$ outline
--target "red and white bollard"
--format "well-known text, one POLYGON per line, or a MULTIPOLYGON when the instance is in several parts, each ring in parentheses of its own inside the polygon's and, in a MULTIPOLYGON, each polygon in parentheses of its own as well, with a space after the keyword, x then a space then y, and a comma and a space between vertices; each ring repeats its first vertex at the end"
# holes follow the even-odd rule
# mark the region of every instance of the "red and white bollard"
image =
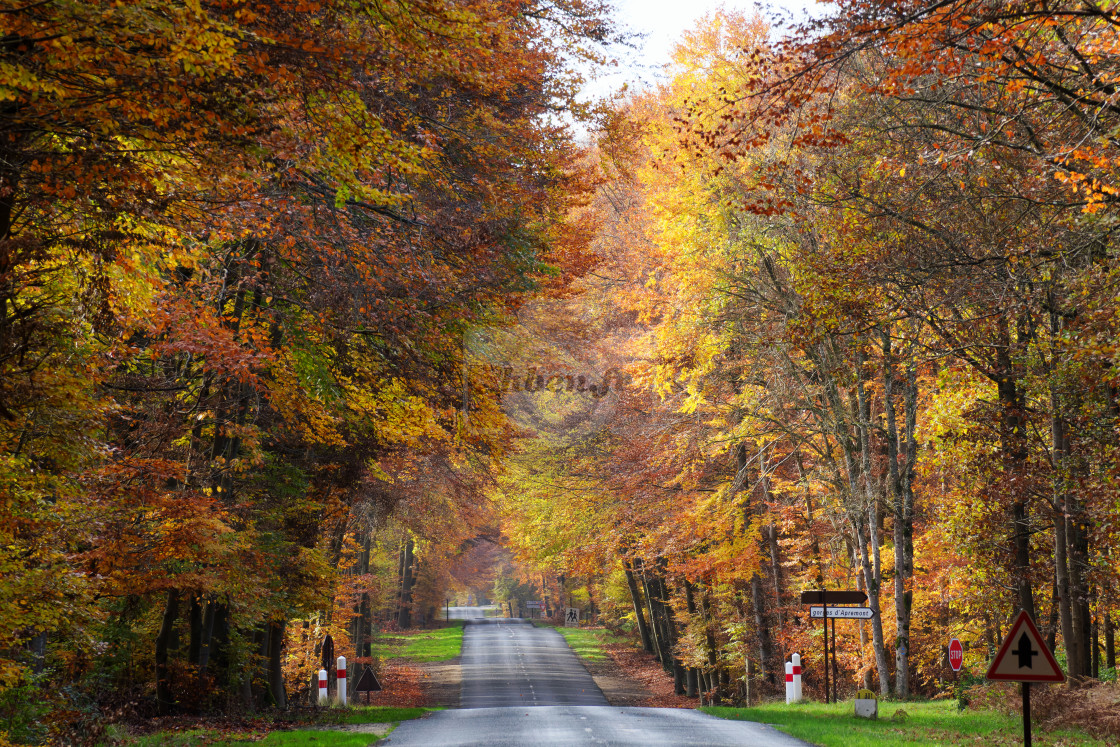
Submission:
POLYGON ((794 702, 799 702, 803 699, 802 682, 801 657, 799 653, 792 654, 792 666, 794 690, 793 696, 794 702))
POLYGON ((327 671, 324 669, 320 669, 318 676, 319 704, 324 706, 328 700, 328 688, 327 671))
POLYGON ((794 701, 794 689, 793 666, 792 662, 785 662, 785 685, 786 703, 789 704, 794 701))
POLYGON ((338 700, 340 705, 345 707, 347 704, 347 664, 345 656, 339 656, 337 659, 337 678, 338 700))

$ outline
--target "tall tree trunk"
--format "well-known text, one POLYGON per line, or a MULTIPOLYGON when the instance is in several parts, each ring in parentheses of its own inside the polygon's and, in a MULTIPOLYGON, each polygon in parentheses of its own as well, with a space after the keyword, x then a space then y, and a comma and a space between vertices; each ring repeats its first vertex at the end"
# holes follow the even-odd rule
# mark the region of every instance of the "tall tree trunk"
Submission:
POLYGON ((775 602, 774 607, 776 618, 778 636, 782 638, 784 631, 782 609, 783 599, 780 548, 778 541, 778 530, 776 524, 770 523, 766 529, 766 536, 770 557, 771 573, 775 602))
MULTIPOLYGON (((778 634, 780 635, 784 629, 781 609, 783 600, 780 553, 776 523, 771 523, 761 528, 761 533, 769 551, 771 571, 771 578, 774 594, 774 609, 778 634)), ((765 450, 759 452, 759 478, 758 482, 764 508, 768 508, 771 502, 769 474, 765 450)))
POLYGON ((654 648, 653 652, 658 661, 665 665, 667 664, 662 657, 662 635, 655 610, 655 603, 644 567, 641 573, 642 585, 649 614, 650 622, 649 626, 652 642, 654 648))
MULTIPOLYGON (((1054 481, 1054 555, 1055 577, 1064 650, 1066 655, 1068 676, 1075 678, 1085 675, 1081 650, 1084 642, 1079 633, 1079 616, 1075 611, 1075 587, 1070 576, 1069 538, 1070 496, 1068 490, 1072 457, 1068 425, 1062 415, 1064 410, 1056 382, 1052 382, 1050 391, 1051 401, 1051 434, 1054 481)), ((1058 333, 1056 314, 1051 312, 1051 332, 1058 333)))
POLYGON ((160 715, 168 715, 172 712, 174 705, 172 690, 171 674, 168 666, 169 650, 174 632, 174 625, 178 617, 179 593, 175 588, 168 591, 160 628, 155 643, 155 664, 157 709, 160 715))
POLYGON ((197 594, 191 594, 189 612, 189 640, 187 660, 191 665, 196 665, 201 655, 202 642, 204 637, 204 602, 201 596, 197 594))
POLYGON ((1093 616, 1091 626, 1091 634, 1090 638, 1092 651, 1091 660, 1091 671, 1093 679, 1099 679, 1100 675, 1100 657, 1099 634, 1099 624, 1097 616, 1093 616))
POLYGON ((646 591, 652 610, 653 627, 657 630, 656 640, 659 650, 659 659, 667 672, 673 672, 674 660, 672 649, 674 642, 673 631, 671 626, 670 613, 663 595, 664 587, 659 575, 654 572, 646 581, 646 591))
POLYGON ((890 331, 882 331, 882 345, 884 357, 884 402, 887 424, 887 436, 889 479, 893 506, 893 534, 895 570, 894 585, 896 628, 895 663, 895 691, 898 698, 909 698, 910 690, 909 654, 912 593, 906 586, 913 574, 913 501, 912 478, 916 455, 916 442, 915 433, 917 401, 916 371, 912 363, 908 368, 904 392, 905 438, 898 432, 895 399, 894 361, 890 331))
POLYGON ((410 536, 406 541, 404 551, 403 571, 401 582, 400 604, 398 614, 398 626, 402 629, 411 627, 412 592, 414 577, 414 541, 410 536))
POLYGON ((268 651, 268 674, 269 690, 273 705, 280 709, 286 709, 288 704, 285 686, 282 664, 283 664, 282 655, 286 626, 286 620, 270 623, 268 651))
POLYGON ((870 606, 874 613, 871 621, 873 646, 882 698, 890 696, 890 672, 885 647, 880 604, 881 582, 881 564, 878 534, 878 492, 873 485, 870 430, 870 398, 866 392, 864 367, 865 355, 862 348, 857 353, 857 383, 856 390, 859 444, 859 461, 858 472, 849 448, 845 445, 845 459, 849 476, 848 480, 853 500, 859 501, 862 497, 864 509, 850 512, 852 526, 855 533, 860 554, 870 606), (867 523, 869 538, 863 531, 862 523, 867 523))
POLYGON ((1054 519, 1054 546, 1055 580, 1058 597, 1059 615, 1062 632, 1063 645, 1067 661, 1067 676, 1078 677, 1085 673, 1079 669, 1081 659, 1079 649, 1080 640, 1075 631, 1073 621, 1068 559, 1067 526, 1065 515, 1065 497, 1063 491, 1058 491, 1055 497, 1057 508, 1054 519))
MULTIPOLYGON (((229 653, 230 631, 230 620, 229 607, 226 602, 219 602, 212 600, 210 604, 215 608, 208 657, 209 669, 213 670, 215 678, 220 685, 227 685, 230 679, 229 672, 230 660, 229 653)), ((207 671, 207 667, 203 667, 203 671, 207 671)))
MULTIPOLYGON (((354 648, 355 657, 371 656, 370 645, 370 618, 371 614, 369 593, 364 588, 359 596, 356 616, 353 623, 352 640, 354 648)), ((369 572, 371 551, 372 532, 365 530, 361 552, 358 559, 357 575, 365 577, 369 572)), ((350 662, 350 666, 356 666, 355 662, 350 662)))
POLYGON ((803 491, 806 514, 806 531, 811 539, 811 553, 815 571, 815 581, 817 589, 824 589, 824 578, 823 561, 819 536, 814 527, 814 513, 812 497, 812 493, 805 475, 802 453, 799 449, 796 453, 796 463, 799 479, 804 485, 803 491))
POLYGON ((1056 638, 1059 625, 1060 614, 1059 610, 1060 602, 1055 570, 1052 579, 1052 584, 1051 601, 1049 615, 1044 634, 1045 642, 1049 651, 1054 654, 1056 650, 1056 638))
MULTIPOLYGON (((867 626, 865 620, 858 620, 858 627, 861 655, 861 668, 863 668, 865 661, 864 655, 865 655, 868 642, 867 626)), ((871 671, 869 667, 863 670, 862 679, 862 687, 865 689, 871 689, 873 685, 871 671)), ((856 572, 856 589, 862 591, 866 592, 863 572, 856 572)), ((857 554, 854 548, 849 544, 850 556, 853 568, 858 565, 857 554)))
POLYGON ((710 585, 706 585, 701 601, 700 608, 703 617, 705 628, 705 642, 709 668, 706 673, 707 683, 706 688, 709 692, 709 704, 719 704, 720 698, 718 687, 718 671, 720 667, 720 659, 718 647, 713 631, 714 615, 712 611, 711 592, 710 585))
POLYGON ((1113 613, 1110 609, 1103 612, 1104 618, 1105 658, 1105 666, 1110 669, 1115 670, 1116 666, 1116 653, 1115 630, 1113 619, 1113 613))
MULTIPOLYGON (((685 592, 686 608, 689 615, 694 616, 698 615, 698 610, 695 599, 694 587, 686 577, 683 582, 685 592)), ((686 678, 686 695, 689 697, 697 697, 698 693, 698 679, 696 667, 687 667, 686 678)))
POLYGON ((637 623, 643 647, 648 652, 653 652, 653 645, 643 609, 643 601, 629 560, 623 559, 623 566, 628 588, 632 599, 637 623))
POLYGON ((1017 592, 1016 606, 1029 614, 1033 619, 1037 619, 1030 572, 1030 546, 1031 530, 1025 483, 1021 478, 1027 457, 1023 401, 1011 357, 1011 339, 1006 317, 1000 320, 1000 344, 997 349, 995 378, 1000 409, 1000 437, 1005 475, 1003 484, 1013 491, 1011 496, 1010 537, 1013 550, 1012 573, 1017 592))
POLYGON ((658 565, 660 572, 657 578, 658 594, 663 612, 667 637, 669 644, 669 653, 674 679, 675 692, 679 695, 685 692, 684 683, 685 671, 681 662, 673 653, 678 637, 677 627, 670 601, 671 593, 665 580, 666 564, 663 558, 658 558, 658 565))
POLYGON ((1089 676, 1092 668, 1091 624, 1092 626, 1091 593, 1088 587, 1088 534, 1086 530, 1083 506, 1076 497, 1071 496, 1070 511, 1066 525, 1069 562, 1071 620, 1074 633, 1080 642, 1076 649, 1079 655, 1078 670, 1081 675, 1089 676))
POLYGON ((864 581, 868 596, 868 606, 873 610, 871 622, 873 650, 874 650, 881 697, 888 697, 890 693, 890 679, 889 666, 885 650, 883 629, 881 620, 880 593, 881 578, 873 569, 869 555, 869 543, 862 524, 871 523, 869 530, 874 531, 873 507, 869 507, 867 512, 858 513, 851 517, 854 531, 856 535, 864 581), (868 523, 868 515, 873 516, 868 523))
POLYGON ((775 665, 770 633, 765 614, 765 603, 759 575, 755 572, 750 580, 751 598, 755 624, 758 636, 761 668, 765 679, 772 684, 774 680, 775 665))

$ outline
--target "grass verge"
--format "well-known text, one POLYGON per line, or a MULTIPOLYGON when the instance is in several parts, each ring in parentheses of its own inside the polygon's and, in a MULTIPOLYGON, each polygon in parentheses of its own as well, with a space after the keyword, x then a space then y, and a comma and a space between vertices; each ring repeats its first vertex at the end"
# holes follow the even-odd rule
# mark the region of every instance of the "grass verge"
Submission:
POLYGON ((367 747, 384 738, 384 734, 357 733, 351 732, 302 730, 286 732, 272 732, 263 740, 256 742, 238 742, 215 743, 227 747, 246 747, 253 745, 268 747, 367 747))
POLYGON ((381 654, 387 658, 400 658, 407 659, 412 663, 443 661, 457 657, 461 653, 463 629, 462 621, 452 621, 453 625, 448 627, 400 633, 384 633, 377 639, 381 654))
MULTIPOLYGON (((778 703, 747 708, 707 707, 699 709, 717 717, 767 723, 788 734, 823 747, 882 747, 898 745, 983 745, 987 747, 1022 744, 1022 722, 1019 716, 1007 716, 993 711, 969 709, 960 712, 955 701, 917 702, 880 702, 879 719, 874 721, 855 717, 852 712, 853 706, 850 702, 836 704, 804 703, 789 705, 778 703)), ((1041 732, 1036 726, 1032 731, 1032 742, 1039 747, 1107 747, 1107 743, 1072 729, 1041 732)))
POLYGON ((563 635, 574 652, 581 658, 587 661, 597 663, 608 663, 609 658, 604 648, 605 645, 622 643, 626 642, 624 638, 605 628, 571 628, 557 627, 556 629, 563 635))
MULTIPOLYGON (((202 729, 174 732, 161 732, 137 738, 114 741, 132 747, 244 747, 250 745, 261 745, 268 747, 314 745, 318 747, 365 747, 384 737, 386 733, 378 734, 335 731, 319 728, 284 731, 273 731, 258 741, 259 734, 223 732, 211 729, 202 729)), ((390 724, 393 728, 402 721, 418 718, 439 708, 420 708, 385 706, 359 706, 350 708, 324 711, 318 724, 325 727, 348 725, 375 724, 390 724)))
POLYGON ((329 724, 349 725, 398 722, 418 718, 432 711, 443 710, 439 708, 382 706, 356 706, 344 710, 340 709, 332 710, 323 718, 322 723, 329 724))

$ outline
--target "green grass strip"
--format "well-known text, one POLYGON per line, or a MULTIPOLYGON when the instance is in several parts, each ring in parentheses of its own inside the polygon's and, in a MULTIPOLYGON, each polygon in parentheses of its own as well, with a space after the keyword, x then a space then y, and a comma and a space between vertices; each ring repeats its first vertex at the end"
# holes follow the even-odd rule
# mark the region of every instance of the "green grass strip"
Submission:
POLYGON ((439 708, 412 707, 375 706, 356 706, 345 709, 335 709, 324 715, 323 722, 327 724, 336 724, 347 725, 398 722, 418 718, 429 712, 443 709, 439 708))
MULTIPOLYGON (((699 709, 717 717, 767 723, 788 734, 823 747, 884 747, 898 745, 980 745, 987 747, 998 745, 1018 745, 1022 743, 1022 722, 1020 717, 1006 716, 993 711, 968 709, 959 711, 956 701, 929 702, 879 702, 879 719, 871 720, 854 717, 852 701, 836 704, 804 703, 788 705, 777 703, 748 708, 706 707, 699 709)), ((1106 747, 1106 743, 1072 729, 1041 732, 1036 726, 1032 731, 1032 742, 1039 747, 1106 747)))
MULTIPOLYGON (((281 746, 314 745, 321 747, 365 747, 386 736, 382 735, 315 729, 301 729, 290 731, 273 731, 260 741, 249 741, 247 734, 226 735, 214 730, 194 730, 178 732, 162 732, 123 742, 130 747, 194 747, 204 745, 211 747, 245 747, 249 745, 281 746)), ((422 708, 383 706, 358 706, 345 709, 331 709, 321 715, 322 726, 384 723, 396 726, 399 722, 420 717, 439 708, 422 708)))
POLYGON ((605 645, 623 642, 623 638, 606 629, 600 628, 568 628, 558 627, 557 630, 563 635, 574 652, 581 658, 590 662, 605 662, 609 660, 604 648, 605 645))
POLYGON ((402 658, 416 663, 448 660, 461 655, 463 629, 460 624, 449 627, 405 633, 389 633, 381 635, 376 644, 380 655, 390 658, 402 658))
POLYGON ((287 732, 272 732, 264 739, 258 742, 229 742, 227 747, 245 747, 249 745, 257 745, 265 747, 367 747, 384 738, 384 735, 356 733, 352 732, 299 730, 287 732))

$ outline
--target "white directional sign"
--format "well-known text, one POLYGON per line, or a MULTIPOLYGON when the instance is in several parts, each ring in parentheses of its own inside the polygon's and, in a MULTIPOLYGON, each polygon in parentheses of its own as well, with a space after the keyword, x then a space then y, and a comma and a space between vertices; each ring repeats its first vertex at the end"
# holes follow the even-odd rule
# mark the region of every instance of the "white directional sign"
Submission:
MULTIPOLYGON (((827 608, 827 619, 871 619, 874 615, 873 609, 869 607, 833 607, 831 606, 827 608)), ((823 606, 810 606, 810 617, 818 619, 825 617, 823 606)))
POLYGON ((1063 682, 1065 677, 1030 617, 1022 610, 1012 625, 997 654, 987 672, 987 679, 994 680, 1029 682, 1063 682))

